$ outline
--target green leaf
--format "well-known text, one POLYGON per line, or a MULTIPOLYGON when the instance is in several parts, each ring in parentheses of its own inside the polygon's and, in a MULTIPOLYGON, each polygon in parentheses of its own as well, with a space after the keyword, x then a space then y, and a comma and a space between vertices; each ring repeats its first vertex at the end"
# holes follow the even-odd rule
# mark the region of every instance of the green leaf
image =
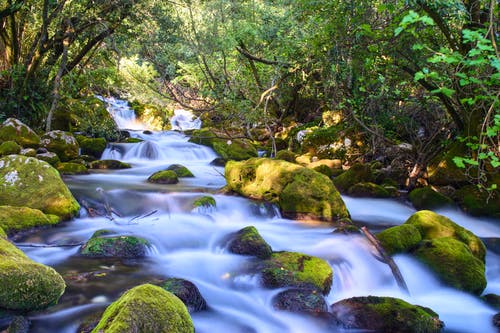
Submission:
POLYGON ((404 30, 403 27, 397 27, 394 31, 394 36, 397 36, 404 30))
POLYGON ((425 78, 425 74, 421 71, 419 71, 415 73, 414 77, 414 81, 418 81, 425 78))
POLYGON ((452 158, 454 159, 452 159, 455 164, 458 168, 465 168, 465 165, 463 161, 465 159, 461 157, 456 157, 458 156, 454 157, 452 158))
POLYGON ((430 91, 432 92, 430 93, 437 94, 441 93, 447 97, 451 97, 455 92, 455 90, 449 88, 443 87, 441 87, 441 88, 430 91))

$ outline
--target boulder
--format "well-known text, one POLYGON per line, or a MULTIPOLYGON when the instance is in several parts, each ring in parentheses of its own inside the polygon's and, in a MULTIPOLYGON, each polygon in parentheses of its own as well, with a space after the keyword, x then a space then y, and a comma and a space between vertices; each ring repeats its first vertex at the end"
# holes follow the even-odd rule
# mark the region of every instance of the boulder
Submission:
POLYGON ((128 163, 122 162, 117 160, 113 160, 107 159, 109 160, 100 160, 94 161, 89 164, 89 168, 92 169, 109 169, 113 170, 118 169, 127 169, 133 167, 128 163))
POLYGON ((325 295, 329 293, 331 287, 333 276, 333 272, 330 266, 325 260, 315 257, 295 252, 276 252, 272 254, 271 258, 266 260, 261 263, 262 281, 265 287, 272 288, 291 287, 316 290, 325 295))
POLYGON ((389 228, 381 232, 376 235, 382 246, 387 253, 387 254, 392 255, 399 253, 404 253, 409 251, 416 247, 422 240, 422 236, 416 226, 409 224, 402 224, 404 225, 389 228))
POLYGON ((23 148, 25 149, 21 149, 19 153, 21 155, 29 157, 36 157, 36 150, 33 148, 23 148))
POLYGON ((79 156, 79 146, 77 141, 74 136, 70 133, 58 130, 45 133, 41 138, 41 145, 50 151, 57 154, 61 161, 66 162, 76 158, 79 156))
POLYGON ((246 161, 237 162, 233 161, 228 162, 225 169, 225 176, 229 189, 247 197, 263 200, 273 203, 278 204, 284 217, 292 218, 315 219, 329 221, 333 221, 350 216, 339 193, 329 178, 322 174, 302 166, 284 161, 264 158, 253 158, 246 161))
POLYGON ((297 156, 297 154, 292 151, 288 150, 281 150, 277 152, 275 156, 275 159, 283 160, 288 162, 295 163, 295 160, 297 156))
POLYGON ((89 173, 87 168, 85 165, 78 163, 68 162, 64 162, 62 163, 58 163, 56 167, 60 174, 65 175, 72 175, 87 174, 89 173))
POLYGON ((492 319, 492 323, 495 327, 500 328, 500 313, 498 313, 494 315, 492 319))
POLYGON ((491 190, 493 191, 480 190, 477 186, 469 185, 459 189, 456 193, 457 202, 464 211, 474 216, 490 216, 496 218, 500 218, 500 190, 491 190))
POLYGON ((376 179, 369 164, 361 164, 357 163, 352 166, 346 171, 334 178, 333 182, 339 191, 343 192, 347 192, 350 187, 358 183, 367 182, 372 182, 376 179))
POLYGON ((0 157, 3 156, 5 156, 13 154, 19 154, 21 151, 21 146, 15 142, 13 141, 5 141, 0 144, 0 157))
POLYGON ((194 177, 194 176, 190 170, 184 166, 179 164, 171 164, 166 170, 174 171, 179 178, 186 177, 194 177))
POLYGON ((355 329, 382 332, 404 332, 427 333, 440 332, 444 325, 436 313, 427 308, 410 304, 397 298, 368 296, 369 297, 355 297, 347 299, 334 303, 331 307, 331 311, 339 325, 347 329, 355 329))
POLYGON ((177 184, 179 181, 177 175, 174 171, 168 170, 162 170, 164 171, 160 171, 156 172, 150 176, 147 180, 148 182, 158 184, 177 184))
POLYGON ((454 163, 453 158, 457 156, 466 156, 468 148, 467 148, 465 143, 459 142, 458 141, 451 144, 447 151, 443 154, 440 154, 429 163, 427 168, 428 180, 433 185, 444 185, 461 186, 466 185, 469 181, 465 168, 460 168, 454 163))
POLYGON ((222 136, 216 133, 211 129, 202 129, 193 131, 192 135, 189 141, 192 142, 208 146, 214 149, 217 154, 227 161, 232 160, 239 161, 248 159, 253 157, 257 157, 258 155, 257 149, 253 146, 249 140, 239 139, 222 138, 222 136))
POLYGON ((15 310, 29 311, 41 309, 45 308, 56 303, 65 290, 65 284, 63 279, 56 271, 49 267, 35 262, 30 259, 20 250, 4 238, 0 238, 0 308, 15 310))
POLYGON ((149 284, 145 284, 133 288, 124 293, 119 299, 108 306, 98 324, 92 332, 97 333, 102 332, 111 333, 134 332, 140 333, 155 332, 184 333, 194 333, 194 325, 186 307, 176 296, 160 287, 149 284))
POLYGON ((408 197, 411 202, 416 209, 421 210, 426 210, 424 209, 432 210, 446 206, 453 205, 453 200, 450 198, 436 191, 430 186, 425 186, 427 187, 418 188, 411 191, 408 197))
POLYGON ((98 159, 101 157, 106 147, 107 143, 105 138, 90 138, 79 134, 76 138, 79 144, 81 150, 81 154, 89 155, 98 159))
POLYGON ((228 244, 228 248, 231 253, 255 256, 261 259, 266 259, 270 258, 272 254, 272 250, 271 248, 258 232, 256 228, 252 226, 248 226, 233 234, 230 238, 228 244))
POLYGON ((142 238, 133 236, 109 236, 110 232, 106 230, 100 230, 95 232, 93 236, 80 248, 80 255, 87 257, 106 257, 129 258, 142 258, 146 256, 149 245, 150 245, 148 241, 142 238))
POLYGON ((352 185, 348 190, 347 194, 354 197, 361 197, 382 198, 386 198, 391 197, 391 194, 383 187, 374 183, 370 182, 363 182, 352 185))
POLYGON ((79 205, 61 178, 58 171, 52 167, 47 163, 34 158, 17 155, 11 155, 0 159, 0 205, 22 206, 41 210, 47 214, 56 215, 63 219, 68 219, 77 214, 79 210, 79 205))
POLYGON ((298 313, 306 313, 315 314, 327 312, 328 308, 327 304, 323 296, 315 290, 307 289, 289 289, 279 293, 273 298, 272 302, 275 309, 288 311, 298 313))
POLYGON ((40 160, 44 161, 55 167, 57 165, 60 163, 60 160, 56 153, 50 152, 45 152, 43 153, 39 153, 35 155, 36 158, 40 160))
POLYGON ((40 138, 33 130, 23 123, 17 119, 13 118, 8 118, 0 127, 0 141, 14 141, 23 147, 30 147, 35 148, 40 145, 40 138))
POLYGON ((160 287, 173 294, 179 298, 184 304, 187 308, 190 313, 206 310, 207 308, 207 304, 196 285, 191 282, 190 281, 178 278, 168 278, 160 284, 160 287))
POLYGON ((488 294, 481 296, 481 299, 489 305, 498 311, 500 311, 500 295, 494 294, 488 294))
POLYGON ((41 211, 37 209, 33 209, 26 207, 0 206, 0 227, 8 234, 36 227, 47 226, 51 226, 57 224, 60 220, 58 216, 45 214, 41 211))

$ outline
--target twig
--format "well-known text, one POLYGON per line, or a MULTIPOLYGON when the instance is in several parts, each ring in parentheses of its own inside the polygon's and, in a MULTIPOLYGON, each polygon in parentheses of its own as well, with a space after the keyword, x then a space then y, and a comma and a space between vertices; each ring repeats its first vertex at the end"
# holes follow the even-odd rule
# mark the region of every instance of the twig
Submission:
POLYGON ((135 220, 138 219, 140 219, 148 217, 156 213, 157 211, 158 213, 158 210, 154 210, 146 214, 142 215, 138 215, 134 217, 130 220, 127 222, 130 223, 135 220))

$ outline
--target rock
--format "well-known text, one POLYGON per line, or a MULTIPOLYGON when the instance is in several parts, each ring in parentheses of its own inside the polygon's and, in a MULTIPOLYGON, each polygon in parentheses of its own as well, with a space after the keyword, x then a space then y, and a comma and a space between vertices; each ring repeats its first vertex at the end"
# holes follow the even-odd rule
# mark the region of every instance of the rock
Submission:
POLYGON ((17 119, 13 118, 8 118, 0 127, 0 141, 14 141, 23 147, 28 147, 35 148, 40 145, 40 138, 33 130, 23 123, 17 119))
POLYGON ((46 215, 41 210, 24 207, 0 206, 0 227, 8 234, 36 227, 47 226, 51 226, 57 224, 60 220, 58 216, 52 215, 46 215))
POLYGON ((492 319, 492 323, 495 327, 500 328, 500 313, 498 313, 494 315, 492 319))
POLYGON ((411 250, 417 246, 421 241, 422 237, 417 227, 411 224, 405 224, 398 226, 389 228, 377 234, 376 236, 380 242, 385 251, 390 255, 407 252, 411 250))
POLYGON ((170 165, 166 170, 174 171, 178 178, 186 177, 194 177, 194 176, 190 170, 184 166, 183 166, 179 164, 172 164, 174 165, 170 165))
POLYGON ((331 306, 331 310, 339 325, 347 329, 356 329, 380 332, 413 332, 424 333, 440 332, 444 325, 436 313, 429 309, 416 305, 412 305, 402 300, 389 297, 381 297, 370 296, 366 297, 355 297, 339 301, 331 306))
POLYGON ((193 202, 193 206, 194 208, 201 207, 205 207, 207 208, 212 207, 216 207, 216 203, 215 199, 211 196, 204 196, 199 198, 198 198, 193 202))
POLYGON ((23 148, 25 149, 20 149, 22 150, 18 153, 21 155, 29 157, 36 157, 36 150, 33 148, 23 148))
POLYGON ((425 186, 427 187, 418 188, 411 191, 409 195, 409 199, 416 209, 421 210, 427 209, 432 210, 446 206, 453 205, 453 200, 450 198, 436 191, 430 186, 425 186))
POLYGON ((481 190, 477 187, 473 185, 469 185, 461 188, 456 192, 456 196, 459 206, 466 212, 474 216, 489 216, 497 218, 500 218, 500 193, 499 189, 488 192, 485 190, 481 190))
POLYGON ((179 181, 177 175, 174 171, 168 170, 162 170, 164 171, 160 171, 156 172, 150 176, 147 180, 148 182, 158 184, 177 184, 179 181))
POLYGON ((65 288, 65 284, 63 279, 56 271, 49 267, 35 262, 28 258, 25 254, 4 238, 0 238, 0 282, 0 308, 15 310, 29 311, 43 309, 51 305, 55 304, 63 293, 65 288))
POLYGON ((106 231, 97 231, 80 249, 80 255, 87 257, 106 257, 129 258, 142 258, 146 256, 149 245, 149 242, 145 239, 133 236, 108 236, 106 231))
POLYGON ((30 320, 28 318, 21 316, 15 316, 9 326, 7 330, 8 333, 29 333, 31 324, 30 320))
POLYGON ((198 288, 191 282, 187 280, 176 278, 169 278, 161 283, 160 286, 162 288, 178 297, 184 304, 187 308, 190 313, 206 310, 207 308, 207 304, 205 300, 201 294, 198 288))
POLYGON ((248 226, 233 234, 230 238, 228 244, 228 248, 231 253, 238 254, 255 256, 261 259, 266 259, 270 258, 272 254, 272 250, 271 248, 258 232, 256 228, 252 226, 248 226))
POLYGON ((90 163, 89 166, 90 169, 127 169, 132 167, 130 164, 116 160, 98 160, 90 163))
POLYGON ((347 192, 349 196, 358 197, 384 198, 387 198, 391 196, 389 192, 383 187, 374 183, 370 182, 363 182, 355 184, 349 188, 347 192))
POLYGON ((481 295, 481 299, 489 305, 497 310, 499 310, 500 312, 500 295, 494 294, 487 294, 482 296, 481 295))
POLYGON ((68 219, 77 214, 79 210, 79 205, 61 178, 58 171, 52 167, 47 163, 34 158, 17 155, 11 155, 6 157, 0 158, 0 205, 22 206, 41 210, 46 214, 56 215, 63 219, 68 219))
POLYGON ((123 140, 120 142, 129 143, 139 143, 145 141, 139 138, 136 138, 128 137, 123 140))
POLYGON ((428 178, 429 182, 433 185, 443 185, 462 186, 467 184, 469 180, 466 174, 466 170, 460 168, 454 163, 453 158, 457 156, 466 156, 467 148, 464 143, 458 142, 453 142, 444 154, 440 154, 429 163, 427 168, 428 178))
POLYGON ((85 165, 78 163, 66 162, 62 162, 64 163, 59 163, 56 168, 62 175, 72 175, 87 174, 89 173, 87 168, 85 165))
POLYGON ((112 333, 135 332, 139 333, 158 332, 181 333, 194 333, 194 326, 189 314, 184 304, 176 296, 160 287, 149 284, 145 284, 133 288, 124 293, 118 300, 114 302, 105 310, 99 323, 92 332, 97 333, 101 332, 112 333))
POLYGON ((312 169, 317 172, 319 172, 325 175, 330 178, 332 177, 333 173, 332 169, 325 165, 319 165, 312 168, 312 169))
POLYGON ((60 160, 56 153, 48 152, 44 152, 46 153, 39 153, 34 156, 38 159, 46 162, 53 166, 55 166, 60 163, 60 160))
POLYGON ((329 264, 322 259, 296 252, 276 252, 272 254, 271 258, 261 263, 262 281, 265 287, 271 288, 292 287, 310 289, 316 290, 325 295, 329 293, 331 287, 333 276, 333 272, 329 264))
POLYGON ((326 166, 332 170, 332 172, 343 169, 342 168, 342 161, 338 159, 322 159, 309 163, 307 167, 315 169, 317 167, 322 166, 326 166))
POLYGON ((326 312, 329 310, 325 300, 322 295, 315 290, 305 289, 289 289, 281 292, 273 298, 272 302, 275 309, 288 311, 298 313, 307 313, 316 314, 326 312))
POLYGON ((419 244, 419 247, 412 252, 417 258, 431 268, 443 282, 455 288, 478 295, 480 295, 486 286, 485 269, 485 264, 471 253, 470 249, 463 243, 451 237, 446 237, 429 240, 425 240, 419 244))
POLYGON ((98 159, 101 157, 106 147, 107 143, 105 138, 89 138, 79 134, 76 138, 78 142, 81 149, 81 154, 92 156, 98 159))
POLYGON ((11 141, 6 141, 0 144, 0 157, 3 156, 5 156, 13 154, 19 154, 21 150, 21 146, 16 143, 17 142, 11 141))
POLYGON ((221 138, 221 135, 217 134, 211 129, 205 129, 207 128, 193 131, 192 135, 189 141, 192 142, 208 146, 214 149, 216 153, 220 155, 226 161, 232 160, 239 161, 259 156, 257 150, 248 140, 240 139, 221 138))
POLYGON ((223 166, 221 167, 225 166, 225 165, 227 161, 220 157, 219 157, 215 158, 215 159, 211 161, 210 165, 219 166, 223 166))
POLYGON ((246 161, 238 162, 231 161, 226 165, 225 172, 228 188, 240 194, 254 199, 265 200, 272 203, 278 204, 284 217, 293 218, 315 219, 329 221, 333 221, 350 216, 339 193, 329 178, 324 175, 302 166, 284 161, 264 158, 254 158, 246 161))
POLYGON ((358 164, 354 164, 354 165, 346 171, 333 179, 333 182, 337 189, 342 192, 347 192, 350 187, 358 183, 367 182, 373 182, 375 177, 374 176, 372 170, 368 164, 358 164))
POLYGON ((79 156, 79 146, 77 141, 74 136, 70 133, 58 130, 45 133, 41 138, 41 145, 50 151, 56 153, 62 162, 66 162, 76 158, 79 156))
POLYGON ((275 159, 283 160, 291 163, 295 163, 295 160, 297 156, 297 154, 292 151, 288 150, 281 150, 276 153, 275 159))

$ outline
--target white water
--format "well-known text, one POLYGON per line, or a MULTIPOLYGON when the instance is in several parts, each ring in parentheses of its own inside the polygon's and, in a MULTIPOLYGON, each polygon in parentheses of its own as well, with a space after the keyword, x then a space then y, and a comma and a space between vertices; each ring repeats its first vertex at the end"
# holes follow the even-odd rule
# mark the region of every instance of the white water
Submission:
MULTIPOLYGON (((260 287, 259 276, 247 269, 255 259, 228 253, 223 246, 223 240, 230 233, 249 225, 254 225, 275 251, 285 250, 302 252, 328 260, 334 271, 334 282, 327 300, 328 305, 350 296, 375 295, 400 297, 411 303, 429 307, 438 313, 450 332, 496 332, 490 323, 495 311, 469 295, 440 285, 431 272, 409 256, 399 256, 395 258, 409 287, 411 297, 400 292, 388 267, 373 258, 371 246, 360 236, 348 236, 332 234, 332 228, 326 223, 303 223, 281 218, 274 208, 239 197, 214 194, 224 184, 223 169, 208 164, 216 155, 208 148, 187 142, 187 136, 174 132, 146 134, 136 130, 131 135, 147 140, 141 144, 113 144, 103 153, 103 158, 116 158, 133 164, 131 169, 73 177, 69 183, 76 196, 107 202, 121 215, 111 220, 102 217, 92 218, 83 216, 62 227, 48 230, 26 241, 53 244, 85 242, 95 231, 103 228, 110 229, 120 234, 131 234, 146 238, 154 245, 147 259, 122 265, 113 260, 78 259, 76 247, 23 248, 30 257, 40 262, 51 265, 64 274, 69 271, 86 272, 103 271, 104 276, 70 288, 72 294, 78 295, 78 302, 63 301, 68 307, 34 317, 33 332, 75 332, 81 318, 114 300, 123 290, 156 277, 173 276, 188 279, 197 285, 211 310, 192 314, 196 332, 295 332, 300 333, 333 332, 309 317, 273 310, 270 300, 281 290, 271 290, 260 287), (195 174, 195 178, 182 178, 178 185, 153 185, 145 182, 149 175, 174 163, 180 163, 186 166, 195 174), (217 203, 216 210, 192 210, 193 200, 211 192, 217 203), (98 186, 104 190, 104 198, 95 190, 98 186)), ((346 203, 354 219, 379 228, 401 224, 414 212, 413 208, 392 200, 358 199, 344 197, 346 203)), ((484 237, 500 237, 500 233, 494 221, 473 219, 457 211, 443 211, 452 219, 484 237)), ((488 292, 500 293, 500 257, 488 251, 487 260, 488 292)), ((111 105, 119 109, 124 118, 130 119, 119 101, 110 101, 111 105)))

